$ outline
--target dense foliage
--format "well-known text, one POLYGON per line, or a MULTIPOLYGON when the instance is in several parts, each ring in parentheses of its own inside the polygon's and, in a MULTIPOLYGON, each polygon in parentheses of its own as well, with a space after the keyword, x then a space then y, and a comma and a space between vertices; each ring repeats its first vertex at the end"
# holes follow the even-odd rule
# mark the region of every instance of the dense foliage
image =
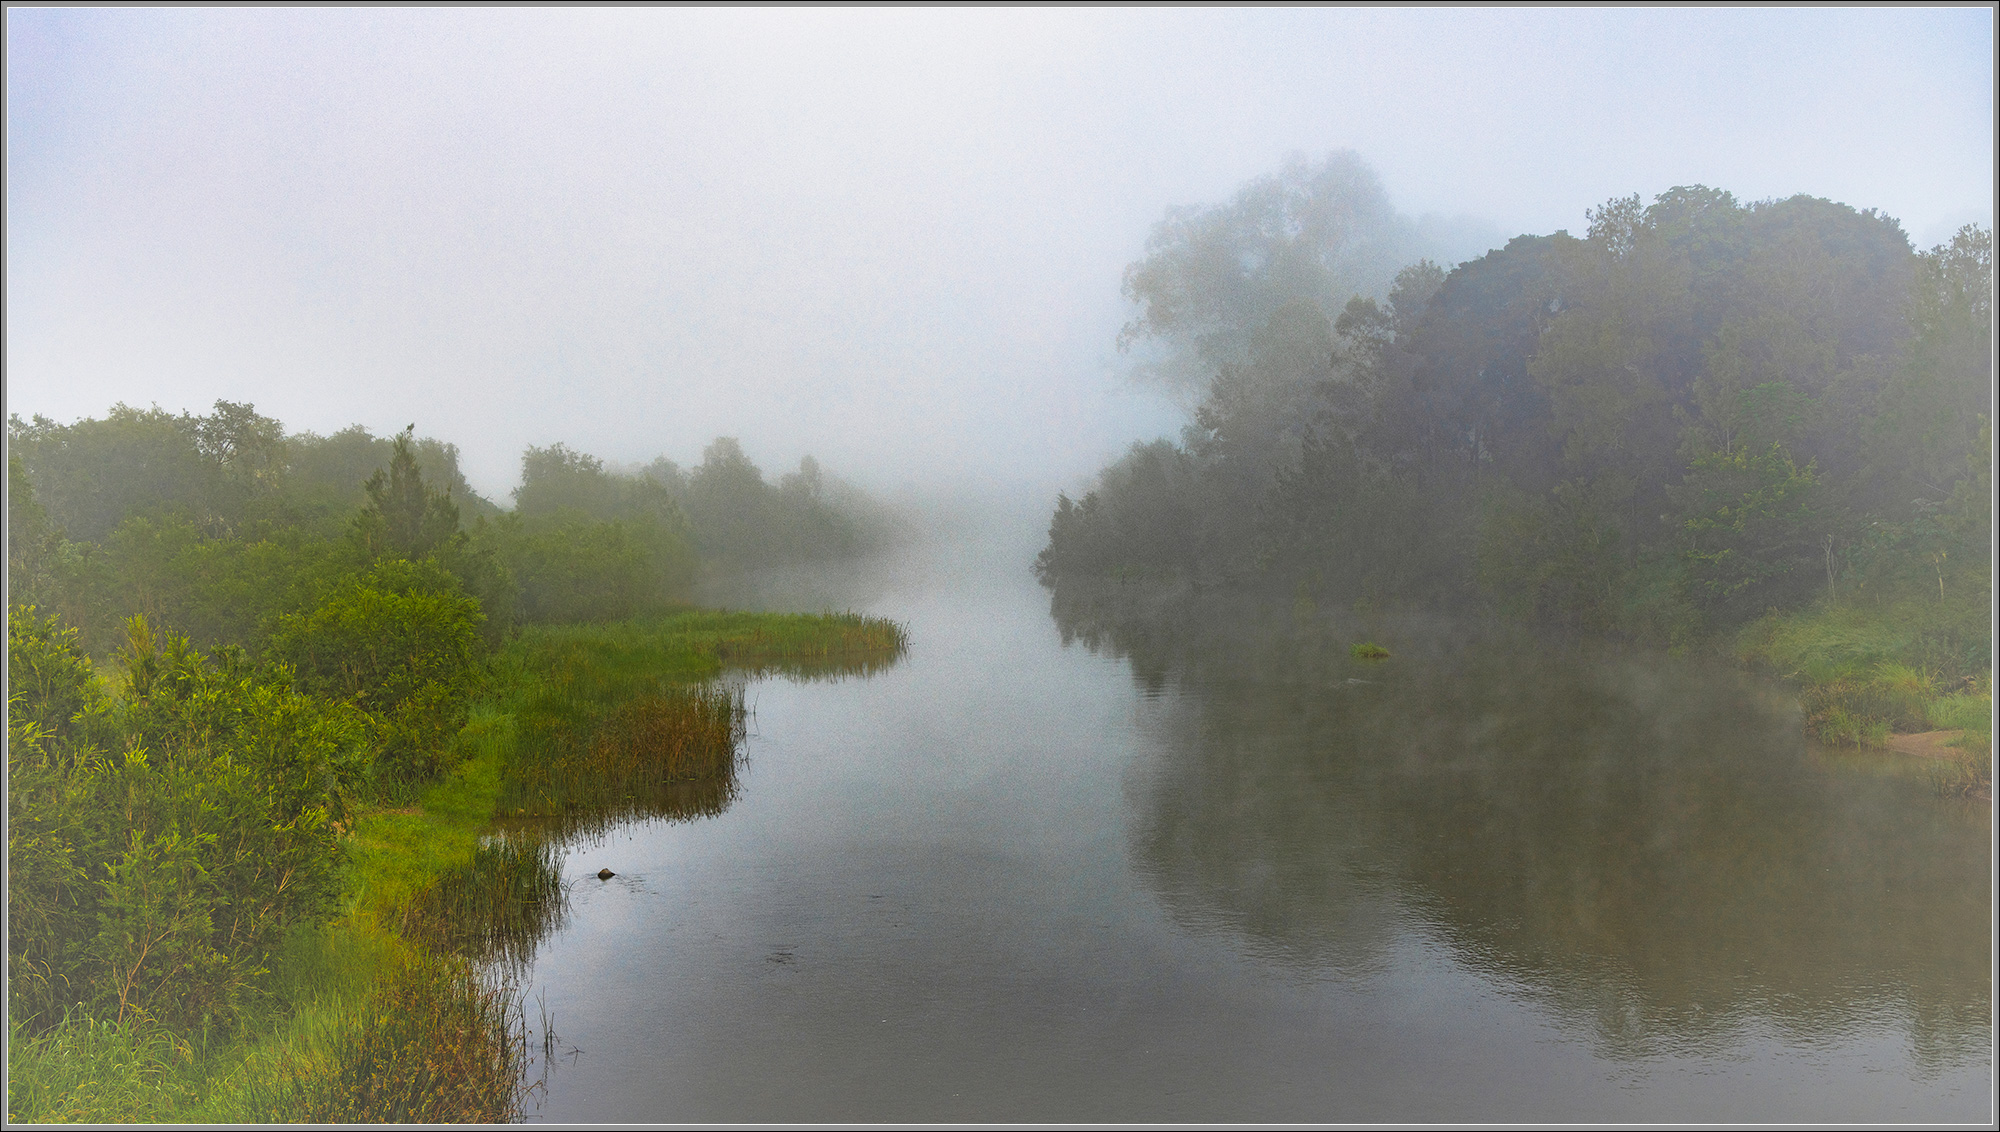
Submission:
MULTIPOLYGON (((1112 576, 1165 578, 1330 599, 1495 608, 1544 621, 1686 644, 1728 633, 1770 611, 1803 610, 1817 601, 1893 601, 1918 589, 1962 614, 1955 669, 1984 668, 1989 561, 1992 233, 1967 227, 1951 243, 1917 254, 1893 219, 1807 196, 1748 204, 1699 185, 1606 203, 1585 235, 1526 236, 1448 271, 1423 260, 1400 271, 1382 300, 1360 294, 1336 308, 1323 276, 1302 271, 1282 303, 1267 263, 1340 263, 1369 250, 1338 225, 1281 225, 1267 252, 1199 275, 1202 234, 1171 218, 1126 279, 1146 311, 1127 335, 1165 335, 1175 326, 1157 310, 1207 312, 1200 356, 1213 360, 1209 389, 1179 441, 1136 445, 1080 500, 1061 497, 1036 569, 1050 585, 1112 576), (1207 343, 1240 342, 1228 358, 1207 343), (1257 302, 1239 299, 1255 275, 1257 302)), ((1377 208, 1372 190, 1347 187, 1354 216, 1377 208)))
POLYGON ((10 601, 61 615, 92 655, 104 656, 122 640, 124 618, 137 612, 206 646, 235 645, 260 655, 283 617, 305 614, 380 560, 432 561, 479 605, 481 635, 491 646, 518 624, 620 619, 682 605, 700 574, 861 553, 881 544, 890 529, 882 510, 805 457, 797 470, 769 483, 732 438, 717 439, 698 466, 685 472, 665 458, 623 474, 563 445, 528 449, 512 511, 503 511, 468 488, 454 446, 405 432, 382 439, 357 426, 331 435, 291 434, 247 405, 219 402, 207 417, 117 406, 102 420, 9 422, 10 601))
POLYGON ((214 664, 174 634, 156 634, 136 615, 118 662, 125 671, 123 695, 111 697, 88 658, 78 654, 75 631, 18 606, 9 620, 9 981, 12 1022, 46 1027, 73 1008, 121 1022, 137 1012, 174 1025, 228 1028, 249 1005, 287 927, 325 912, 336 887, 334 823, 366 770, 364 718, 346 705, 299 693, 269 673, 248 673, 233 656, 214 664))
POLYGON ((1300 606, 1396 602, 1513 617, 1684 647, 1720 643, 1801 681, 1809 726, 1825 737, 1860 740, 1974 713, 1949 706, 1991 687, 1992 232, 1968 226, 1946 244, 1918 253, 1892 218, 1808 196, 1750 203, 1701 185, 1614 200, 1591 212, 1587 235, 1524 236, 1449 270, 1420 259, 1375 290, 1355 267, 1396 246, 1378 187, 1338 154, 1316 173, 1302 166, 1250 185, 1228 206, 1170 214, 1125 279, 1140 311, 1122 341, 1151 341, 1183 371, 1203 370, 1208 386, 1180 440, 1136 444, 1079 499, 1060 496, 1036 573, 1059 592, 1140 580, 1192 592, 1262 592, 1300 606))
MULTIPOLYGON (((171 1108, 145 1099, 188 1074, 195 1054, 318 1001, 294 983, 350 884, 396 860, 409 875, 365 899, 370 924, 422 904, 440 853, 472 845, 491 817, 505 715, 474 718, 475 703, 511 671, 488 658, 524 624, 611 621, 683 606, 698 573, 863 551, 886 529, 862 498, 827 479, 811 460, 773 486, 730 440, 687 476, 665 461, 626 475, 560 445, 528 451, 513 511, 504 513, 466 487, 453 446, 403 433, 380 439, 357 427, 327 437, 291 434, 247 406, 220 402, 208 417, 115 407, 104 420, 9 422, 8 981, 17 1101, 36 1119, 126 1119, 171 1108), (450 810, 449 835, 382 836, 429 821, 410 802, 450 810)), ((247 1105, 276 1119, 503 1119, 514 1110, 519 1067, 504 997, 459 965, 404 952, 391 940, 388 978, 313 1062, 277 1067, 278 1092, 247 1105)))

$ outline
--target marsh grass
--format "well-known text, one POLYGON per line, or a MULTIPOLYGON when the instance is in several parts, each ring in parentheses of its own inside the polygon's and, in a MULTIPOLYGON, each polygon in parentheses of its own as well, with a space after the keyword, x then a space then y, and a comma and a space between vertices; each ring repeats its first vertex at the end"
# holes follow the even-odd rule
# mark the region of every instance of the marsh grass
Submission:
POLYGON ((567 912, 567 892, 560 875, 562 855, 558 846, 538 837, 495 835, 484 838, 470 861, 443 874, 406 907, 399 926, 402 937, 439 952, 458 955, 477 963, 496 963, 515 970, 524 965, 542 939, 561 926, 567 912))
POLYGON ((503 1123, 519 1119, 527 1097, 530 1054, 518 990, 512 983, 483 976, 468 962, 408 952, 379 975, 368 995, 336 1011, 316 1035, 291 1043, 237 1100, 235 1119, 290 1123, 503 1123))
POLYGON ((512 828, 530 827, 550 841, 599 830, 626 819, 649 817, 688 819, 721 813, 734 798, 745 724, 743 694, 705 679, 690 683, 664 679, 626 654, 563 647, 519 703, 522 738, 498 799, 498 815, 512 828))
POLYGON ((1992 751, 1990 741, 1984 746, 1967 750, 1963 756, 1941 761, 1931 772, 1933 786, 1942 796, 1982 799, 1991 799, 1992 751))
POLYGON ((140 1014, 116 1022, 78 1014, 36 1035, 19 1022, 10 1023, 7 1109, 8 1123, 73 1123, 160 1122, 172 1120, 175 1111, 199 1095, 204 1069, 193 1044, 140 1014))
POLYGON ((1950 796, 1991 799, 1993 745, 1992 732, 1993 712, 1991 676, 1988 672, 1964 682, 1964 690, 1940 697, 1928 705, 1930 722, 1938 729, 1963 732, 1950 746, 1961 752, 1938 770, 1936 784, 1940 793, 1950 796))
POLYGON ((907 648, 907 633, 895 623, 848 614, 797 615, 719 611, 693 611, 611 625, 571 626, 527 632, 510 651, 511 701, 520 739, 496 811, 509 827, 536 828, 551 839, 598 833, 620 822, 640 818, 686 820, 720 814, 736 797, 746 714, 741 690, 716 681, 725 669, 755 674, 776 673, 806 679, 868 674, 895 663, 907 648))
POLYGON ((717 642, 714 647, 717 659, 726 666, 758 674, 775 673, 807 678, 843 675, 869 675, 893 665, 908 648, 907 632, 897 623, 846 613, 792 617, 755 627, 749 631, 717 642))
POLYGON ((502 780, 519 744, 511 721, 489 711, 476 716, 461 735, 463 760, 445 778, 426 792, 418 806, 361 814, 345 838, 348 859, 347 914, 363 924, 389 927, 399 922, 407 909, 444 876, 468 866, 478 853, 502 789, 502 780))
POLYGON ((9 1123, 490 1123, 517 1119, 535 1086, 525 1072, 534 1062, 516 985, 487 975, 463 959, 408 946, 387 933, 344 921, 297 940, 280 994, 294 1000, 257 1041, 204 1043, 172 1032, 142 1015, 114 1022, 78 1016, 32 1038, 13 1026, 9 1051, 9 1123))
MULTIPOLYGON (((1893 733, 1931 729, 1966 730, 1966 745, 1987 749, 1985 764, 1990 769, 1991 645, 1984 602, 1905 601, 1869 605, 1829 604, 1795 614, 1768 617, 1746 628, 1737 641, 1740 657, 1796 684, 1806 730, 1826 743, 1862 747, 1884 747, 1893 733)), ((1981 775, 1976 751, 1961 774, 1970 783, 1981 775)))
POLYGON ((503 814, 542 821, 544 837, 559 838, 598 831, 622 821, 639 818, 690 819, 720 814, 735 797, 746 713, 741 692, 704 684, 649 692, 599 716, 590 727, 575 726, 574 720, 545 731, 513 768, 501 800, 503 814))

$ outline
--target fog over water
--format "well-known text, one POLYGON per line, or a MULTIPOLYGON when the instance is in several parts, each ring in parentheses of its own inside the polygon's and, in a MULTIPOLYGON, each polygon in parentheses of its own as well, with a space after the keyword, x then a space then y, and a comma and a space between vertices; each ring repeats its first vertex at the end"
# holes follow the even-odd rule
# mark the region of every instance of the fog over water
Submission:
POLYGON ((10 1119, 249 1121, 1588 1121, 1968 1122, 1993 1117, 1991 697, 1993 10, 764 10, 491 8, 7 9, 6 388, 8 427, 10 1119))
POLYGON ((1612 196, 1704 182, 1751 200, 1806 192, 1896 216, 1919 248, 1992 216, 1992 17, 1990 11, 1166 11, 836 12, 460 10, 99 11, 9 9, 7 28, 7 391, 9 412, 71 420, 123 402, 202 412, 217 398, 251 402, 292 429, 417 429, 459 444, 473 486, 504 499, 524 447, 562 441, 614 461, 693 460, 710 437, 733 434, 766 470, 811 452, 840 474, 877 489, 998 490, 1040 500, 1077 485, 1133 439, 1173 433, 1181 410, 1122 377, 1120 275, 1168 207, 1219 201, 1293 154, 1356 150, 1444 257, 1473 256, 1517 233, 1583 229, 1584 210, 1612 196))

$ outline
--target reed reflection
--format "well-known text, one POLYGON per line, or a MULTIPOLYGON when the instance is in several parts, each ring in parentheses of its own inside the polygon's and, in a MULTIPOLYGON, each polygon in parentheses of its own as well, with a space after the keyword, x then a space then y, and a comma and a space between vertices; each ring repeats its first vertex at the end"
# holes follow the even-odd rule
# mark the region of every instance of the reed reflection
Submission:
POLYGON ((517 968, 531 958, 540 942, 566 922, 568 889, 560 871, 565 847, 637 821, 692 821, 722 815, 740 795, 747 720, 744 686, 749 679, 768 675, 806 682, 868 677, 897 663, 907 647, 900 628, 858 620, 843 649, 808 638, 749 634, 715 648, 724 670, 720 678, 688 683, 655 677, 633 678, 579 651, 560 656, 549 668, 539 696, 506 721, 516 750, 499 783, 498 833, 483 840, 470 863, 443 876, 416 901, 405 932, 468 958, 517 968))

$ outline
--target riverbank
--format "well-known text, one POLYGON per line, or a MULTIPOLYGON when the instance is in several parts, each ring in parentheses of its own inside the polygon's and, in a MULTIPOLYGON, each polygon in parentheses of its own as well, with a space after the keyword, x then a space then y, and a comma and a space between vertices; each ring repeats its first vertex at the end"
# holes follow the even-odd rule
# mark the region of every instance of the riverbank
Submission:
POLYGON ((295 931, 268 972, 269 999, 255 1023, 228 1037, 172 1031, 137 1015, 113 1022, 78 1017, 32 1037, 15 1026, 9 1054, 9 1119, 24 1122, 497 1122, 517 1117, 555 1045, 546 1019, 528 1020, 506 969, 561 919, 564 878, 554 874, 553 843, 636 808, 695 816, 727 806, 740 750, 742 699, 715 686, 725 668, 817 675, 892 663, 907 643, 898 625, 857 616, 686 611, 633 621, 537 628, 522 632, 488 663, 484 689, 448 752, 453 768, 413 805, 353 812, 340 836, 344 862, 339 914, 331 922, 295 931))
POLYGON ((1906 598, 1898 601, 1830 602, 1789 614, 1767 616, 1744 629, 1735 644, 1739 660, 1785 680, 1797 689, 1804 726, 1810 735, 1830 745, 1894 750, 1937 760, 1941 793, 1990 798, 1992 773, 1992 665, 1989 606, 1981 599, 1948 603, 1932 599, 1906 598))

